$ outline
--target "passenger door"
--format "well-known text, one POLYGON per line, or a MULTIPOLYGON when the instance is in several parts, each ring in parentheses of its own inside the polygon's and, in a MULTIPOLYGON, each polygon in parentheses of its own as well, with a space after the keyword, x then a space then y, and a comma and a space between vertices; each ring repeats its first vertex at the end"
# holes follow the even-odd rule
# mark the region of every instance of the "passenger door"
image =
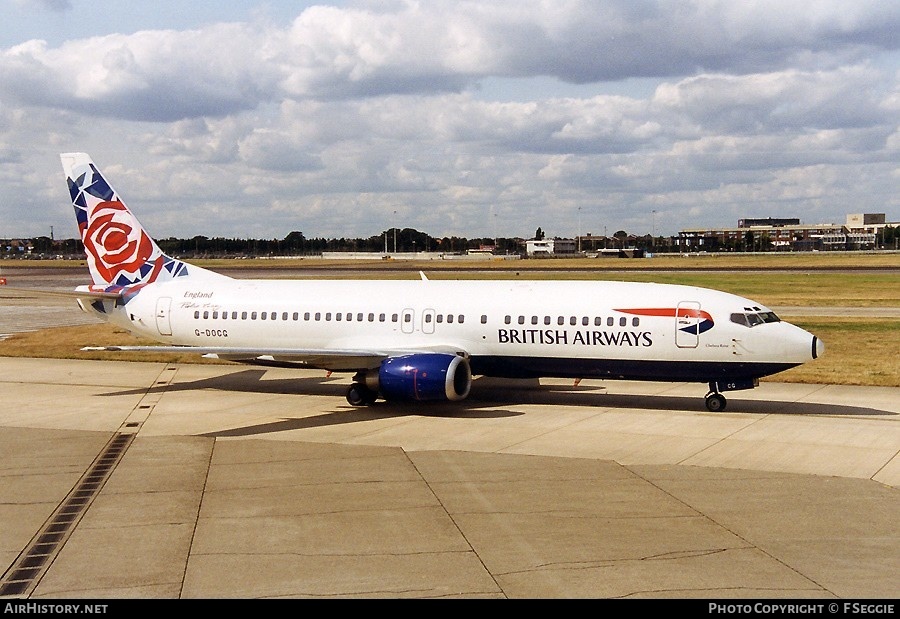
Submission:
POLYGON ((675 336, 676 346, 680 348, 696 348, 699 344, 699 333, 701 318, 699 302, 680 302, 677 307, 675 319, 676 321, 676 332, 675 336))
POLYGON ((168 336, 172 335, 170 314, 171 314, 171 297, 161 297, 157 299, 156 308, 156 323, 158 330, 161 335, 168 336))

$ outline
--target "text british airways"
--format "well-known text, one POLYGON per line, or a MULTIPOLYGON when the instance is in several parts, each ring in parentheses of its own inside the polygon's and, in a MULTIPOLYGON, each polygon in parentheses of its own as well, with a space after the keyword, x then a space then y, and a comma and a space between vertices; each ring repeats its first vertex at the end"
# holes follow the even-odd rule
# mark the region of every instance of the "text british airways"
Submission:
POLYGON ((596 330, 579 330, 572 332, 565 330, 552 329, 502 328, 498 330, 498 343, 505 344, 576 345, 595 346, 617 346, 650 347, 653 343, 650 332, 623 331, 619 332, 596 330))

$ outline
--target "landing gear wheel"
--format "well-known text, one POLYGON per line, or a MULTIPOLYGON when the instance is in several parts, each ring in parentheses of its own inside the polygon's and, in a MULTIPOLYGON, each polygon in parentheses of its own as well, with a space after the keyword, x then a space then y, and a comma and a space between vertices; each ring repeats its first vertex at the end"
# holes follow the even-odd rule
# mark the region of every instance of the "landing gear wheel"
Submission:
POLYGON ((377 394, 364 385, 357 383, 353 383, 348 389, 346 397, 348 403, 354 406, 366 406, 374 404, 377 398, 377 394))
POLYGON ((706 396, 705 403, 708 410, 712 412, 718 412, 725 409, 727 402, 725 397, 718 393, 711 393, 706 396))

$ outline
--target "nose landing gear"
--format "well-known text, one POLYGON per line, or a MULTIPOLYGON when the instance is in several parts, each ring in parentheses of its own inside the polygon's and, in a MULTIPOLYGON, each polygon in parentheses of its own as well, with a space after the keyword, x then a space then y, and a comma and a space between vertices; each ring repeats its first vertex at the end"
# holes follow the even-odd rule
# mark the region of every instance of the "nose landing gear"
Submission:
POLYGON ((713 381, 709 382, 709 392, 705 398, 705 404, 707 409, 712 412, 719 412, 725 409, 727 403, 726 398, 719 392, 724 391, 728 391, 752 389, 758 386, 759 382, 758 378, 743 378, 726 381, 713 381))
POLYGON ((726 408, 727 401, 725 397, 719 393, 715 392, 706 394, 705 401, 706 408, 711 412, 720 412, 726 408))

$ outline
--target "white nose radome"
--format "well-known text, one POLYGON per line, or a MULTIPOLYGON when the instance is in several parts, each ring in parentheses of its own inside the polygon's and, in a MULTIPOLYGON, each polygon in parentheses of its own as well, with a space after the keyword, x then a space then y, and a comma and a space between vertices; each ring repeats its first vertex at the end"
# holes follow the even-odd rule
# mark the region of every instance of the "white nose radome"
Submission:
POLYGON ((825 348, 825 344, 814 335, 812 337, 812 354, 811 352, 812 359, 816 359, 824 354, 825 348))

